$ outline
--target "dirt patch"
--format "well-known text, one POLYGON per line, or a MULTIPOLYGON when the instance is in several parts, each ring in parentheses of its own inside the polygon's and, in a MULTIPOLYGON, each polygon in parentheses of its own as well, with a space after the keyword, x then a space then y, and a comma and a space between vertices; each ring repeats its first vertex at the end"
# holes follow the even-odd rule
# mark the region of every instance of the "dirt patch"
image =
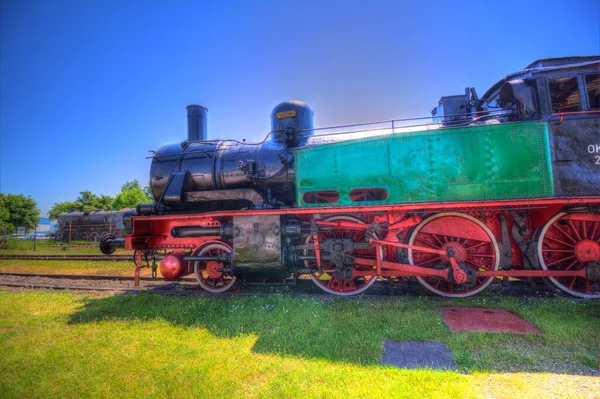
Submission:
POLYGON ((527 321, 504 309, 486 308, 450 307, 441 308, 443 318, 445 322, 453 332, 471 331, 498 332, 506 332, 518 334, 541 334, 542 332, 527 321))

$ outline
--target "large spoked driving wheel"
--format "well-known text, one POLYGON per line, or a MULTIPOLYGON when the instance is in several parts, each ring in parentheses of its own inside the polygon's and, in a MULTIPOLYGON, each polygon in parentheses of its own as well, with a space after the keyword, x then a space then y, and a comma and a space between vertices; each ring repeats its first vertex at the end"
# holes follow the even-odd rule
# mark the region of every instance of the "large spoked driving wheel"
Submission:
MULTIPOLYGON (((482 222, 471 216, 455 212, 436 214, 426 219, 412 231, 408 244, 411 245, 442 250, 453 249, 456 261, 476 271, 488 271, 497 270, 499 263, 499 251, 497 242, 491 232, 482 222)), ((451 283, 442 278, 436 277, 417 277, 418 281, 427 289, 439 295, 449 297, 467 297, 479 293, 493 281, 493 277, 480 277, 476 278, 475 284, 469 287, 451 283)), ((449 258, 445 255, 433 254, 409 248, 408 253, 409 264, 417 266, 440 269, 446 269, 451 268, 449 258)))
MULTIPOLYGON (((310 275, 311 278, 316 285, 328 293, 341 296, 347 296, 359 294, 368 289, 377 280, 375 268, 362 265, 350 265, 349 267, 357 271, 373 271, 372 275, 349 278, 344 279, 335 277, 335 271, 333 263, 326 261, 322 261, 322 268, 323 272, 317 272, 310 275)), ((318 233, 318 237, 321 244, 328 239, 350 239, 355 243, 366 243, 365 238, 365 231, 359 230, 337 228, 331 231, 318 233)), ((356 249, 352 252, 352 256, 372 259, 376 259, 376 249, 374 248, 356 249)), ((350 216, 334 216, 323 220, 330 222, 336 222, 345 221, 364 224, 363 220, 350 216)), ((317 269, 316 261, 305 261, 305 267, 317 269)), ((304 255, 314 255, 314 250, 304 250, 304 255)), ((307 244, 312 244, 313 240, 312 236, 308 236, 305 242, 307 244)), ((374 239, 379 239, 375 235, 374 239)))
MULTIPOLYGON (((541 231, 538 241, 538 254, 541 266, 543 270, 575 271, 584 268, 589 262, 600 262, 600 216, 588 214, 559 213, 548 221, 541 231)), ((600 282, 592 281, 582 277, 549 277, 550 281, 558 288, 572 295, 584 298, 600 298, 600 282)))
MULTIPOLYGON (((222 269, 226 267, 223 263, 216 261, 194 261, 194 272, 200 286, 205 290, 213 294, 222 293, 232 288, 235 284, 237 280, 236 276, 231 273, 225 273, 222 269)), ((230 254, 232 251, 231 247, 221 242, 209 242, 204 244, 194 251, 193 256, 224 256, 230 254)))

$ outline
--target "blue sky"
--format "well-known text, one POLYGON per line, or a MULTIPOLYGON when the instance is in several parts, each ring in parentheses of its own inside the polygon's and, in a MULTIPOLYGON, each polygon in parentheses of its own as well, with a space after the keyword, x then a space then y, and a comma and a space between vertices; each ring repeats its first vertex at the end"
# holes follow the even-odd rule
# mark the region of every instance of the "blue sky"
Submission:
POLYGON ((54 202, 74 199, 85 188, 99 194, 115 195, 125 181, 135 178, 146 184, 149 172, 148 150, 186 139, 185 105, 198 102, 209 108, 208 136, 258 139, 268 134, 270 110, 282 100, 302 99, 314 107, 317 126, 427 115, 442 95, 462 94, 466 86, 475 86, 480 95, 497 80, 539 58, 600 53, 600 0, 471 2, 451 1, 154 1, 150 0, 62 1, 1 0, 0 46, 0 192, 31 194, 44 214, 54 202))

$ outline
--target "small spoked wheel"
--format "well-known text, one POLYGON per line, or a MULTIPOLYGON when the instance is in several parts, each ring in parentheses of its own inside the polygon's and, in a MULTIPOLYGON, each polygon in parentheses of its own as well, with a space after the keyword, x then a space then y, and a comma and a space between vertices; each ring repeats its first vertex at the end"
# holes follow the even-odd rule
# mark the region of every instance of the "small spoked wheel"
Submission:
MULTIPOLYGON (((600 216, 591 214, 566 213, 562 212, 556 215, 548 221, 541 231, 538 241, 538 254, 542 270, 578 271, 585 267, 592 262, 600 262, 600 216)), ((558 288, 574 296, 585 298, 600 298, 600 281, 591 281, 582 277, 567 277, 549 277, 549 281, 558 288)))
MULTIPOLYGON (((225 266, 223 263, 216 261, 194 261, 194 273, 200 286, 208 292, 215 294, 222 293, 232 288, 235 284, 237 280, 236 276, 231 273, 226 273, 222 271, 225 266)), ((232 251, 231 247, 224 243, 220 242, 207 242, 193 252, 192 256, 222 256, 230 254, 232 251)))
MULTIPOLYGON (((410 236, 408 244, 420 247, 442 250, 453 249, 456 261, 475 271, 490 271, 497 270, 499 265, 499 248, 494 236, 490 230, 479 220, 471 216, 456 212, 436 214, 426 219, 414 229, 410 236)), ((419 283, 429 290, 439 295, 449 297, 467 297, 479 293, 493 281, 493 277, 477 277, 474 286, 468 287, 451 283, 442 278, 436 277, 417 277, 419 283)), ((408 256, 409 264, 417 266, 431 268, 450 268, 450 262, 447 256, 429 253, 415 249, 408 249, 408 256)))
MULTIPOLYGON (((367 275, 344 279, 335 277, 335 267, 331 262, 322 261, 322 272, 316 272, 309 275, 316 285, 327 293, 340 296, 348 296, 360 294, 374 284, 377 279, 376 272, 373 267, 361 265, 349 265, 348 273, 353 270, 363 272, 372 272, 372 275, 367 275)), ((365 243, 365 231, 349 229, 339 229, 337 228, 331 231, 318 233, 318 237, 321 244, 328 239, 349 239, 356 243, 365 243)), ((375 260, 376 252, 375 248, 370 248, 366 249, 357 249, 352 252, 352 256, 372 259, 375 260)), ((329 222, 340 221, 346 221, 363 224, 365 223, 356 217, 339 215, 331 217, 324 220, 329 222)), ((305 267, 310 268, 317 268, 316 261, 305 261, 305 267)), ((305 250, 303 255, 314 255, 314 250, 305 250)), ((313 240, 312 236, 308 236, 305 242, 307 244, 312 244, 313 240)), ((374 239, 378 239, 378 237, 374 235, 374 239)))

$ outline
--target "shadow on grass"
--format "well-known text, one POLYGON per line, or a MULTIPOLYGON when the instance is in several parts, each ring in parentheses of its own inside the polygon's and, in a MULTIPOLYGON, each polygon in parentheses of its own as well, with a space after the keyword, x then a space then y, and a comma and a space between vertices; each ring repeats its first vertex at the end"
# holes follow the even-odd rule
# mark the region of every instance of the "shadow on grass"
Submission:
POLYGON ((399 298, 395 301, 367 299, 356 297, 351 299, 313 298, 299 298, 287 293, 267 296, 233 296, 226 298, 206 297, 169 297, 150 294, 127 294, 85 299, 82 307, 69 318, 71 324, 107 321, 133 321, 140 322, 162 320, 179 327, 206 329, 216 337, 229 338, 252 334, 257 336, 253 352, 326 359, 330 361, 370 365, 379 364, 383 340, 444 342, 450 347, 460 367, 470 371, 527 372, 549 372, 571 374, 597 375, 600 322, 600 304, 590 301, 575 301, 563 299, 512 300, 496 301, 493 306, 506 308, 526 318, 543 331, 543 335, 519 335, 495 333, 452 333, 442 320, 439 308, 448 305, 491 306, 485 299, 455 300, 443 301, 417 297, 399 298))

